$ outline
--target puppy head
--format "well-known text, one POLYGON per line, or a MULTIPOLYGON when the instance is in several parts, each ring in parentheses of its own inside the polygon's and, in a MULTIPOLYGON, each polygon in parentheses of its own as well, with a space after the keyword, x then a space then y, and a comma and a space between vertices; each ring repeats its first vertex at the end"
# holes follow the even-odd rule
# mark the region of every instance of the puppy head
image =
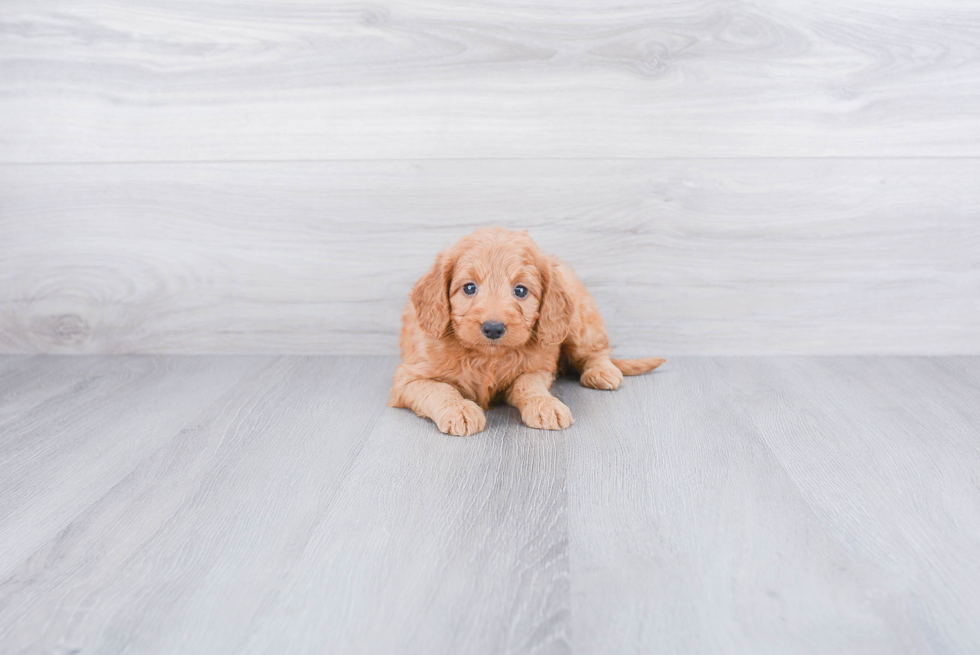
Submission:
POLYGON ((542 343, 560 344, 566 336, 571 312, 571 303, 549 258, 544 255, 526 233, 493 228, 475 231, 438 256, 434 266, 414 287, 412 297, 420 326, 429 336, 437 338, 455 338, 470 347, 481 348, 521 347, 535 338, 542 343))

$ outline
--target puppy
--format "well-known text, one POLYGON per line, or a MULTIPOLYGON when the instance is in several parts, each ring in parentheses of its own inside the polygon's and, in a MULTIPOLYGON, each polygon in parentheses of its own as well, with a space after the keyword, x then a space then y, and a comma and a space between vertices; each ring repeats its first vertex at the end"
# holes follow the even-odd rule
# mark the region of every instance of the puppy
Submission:
POLYGON ((485 410, 500 399, 517 408, 528 427, 543 429, 564 429, 574 422, 569 408, 548 392, 562 360, 579 371, 581 385, 596 389, 617 389, 625 375, 635 375, 655 369, 666 360, 653 358, 630 360, 609 359, 611 351, 602 319, 590 294, 567 265, 542 253, 526 233, 493 228, 475 231, 438 255, 434 266, 415 285, 402 317, 400 348, 403 362, 395 372, 389 406, 413 409, 419 416, 431 418, 442 432, 460 436, 476 434, 486 426, 485 410))

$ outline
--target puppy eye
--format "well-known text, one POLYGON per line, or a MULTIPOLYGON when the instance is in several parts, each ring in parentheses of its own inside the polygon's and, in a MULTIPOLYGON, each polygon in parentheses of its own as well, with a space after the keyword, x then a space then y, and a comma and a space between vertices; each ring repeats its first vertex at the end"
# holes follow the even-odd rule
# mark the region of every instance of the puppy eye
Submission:
POLYGON ((465 295, 470 296, 474 295, 477 291, 477 286, 473 283, 466 283, 462 288, 465 295))
POLYGON ((517 285, 514 289, 514 293, 516 297, 520 298, 524 298, 528 295, 528 290, 525 286, 521 285, 517 285))

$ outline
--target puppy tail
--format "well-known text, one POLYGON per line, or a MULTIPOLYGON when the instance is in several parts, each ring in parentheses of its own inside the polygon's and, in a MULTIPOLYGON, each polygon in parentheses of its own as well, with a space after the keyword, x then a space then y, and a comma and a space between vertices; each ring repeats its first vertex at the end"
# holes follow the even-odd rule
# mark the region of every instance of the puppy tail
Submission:
POLYGON ((625 375, 630 376, 637 375, 648 372, 658 367, 667 360, 660 358, 642 358, 640 359, 632 359, 628 360, 618 359, 611 359, 612 363, 625 375))

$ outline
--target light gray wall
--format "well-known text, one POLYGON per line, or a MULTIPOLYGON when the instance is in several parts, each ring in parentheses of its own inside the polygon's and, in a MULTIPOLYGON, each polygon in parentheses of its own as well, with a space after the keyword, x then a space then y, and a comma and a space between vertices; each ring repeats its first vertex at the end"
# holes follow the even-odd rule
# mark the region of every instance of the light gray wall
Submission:
POLYGON ((6 0, 0 14, 0 352, 395 353, 399 314, 410 286, 439 249, 478 225, 526 226, 543 247, 571 263, 594 292, 623 354, 871 353, 980 354, 980 5, 954 0, 910 0, 608 3, 603 0, 372 3, 135 0, 127 3, 6 0))

